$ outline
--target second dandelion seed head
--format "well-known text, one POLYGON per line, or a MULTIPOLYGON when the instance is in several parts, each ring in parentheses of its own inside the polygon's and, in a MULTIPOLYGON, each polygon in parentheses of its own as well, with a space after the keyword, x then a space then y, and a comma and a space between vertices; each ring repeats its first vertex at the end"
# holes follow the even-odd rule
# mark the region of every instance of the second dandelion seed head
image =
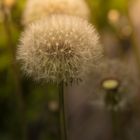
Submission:
POLYGON ((23 21, 22 21, 24 25, 28 25, 28 24, 40 19, 41 18, 54 14, 64 14, 76 16, 86 19, 89 19, 90 15, 89 9, 85 1, 83 0, 28 0, 26 5, 25 10, 23 14, 23 21))

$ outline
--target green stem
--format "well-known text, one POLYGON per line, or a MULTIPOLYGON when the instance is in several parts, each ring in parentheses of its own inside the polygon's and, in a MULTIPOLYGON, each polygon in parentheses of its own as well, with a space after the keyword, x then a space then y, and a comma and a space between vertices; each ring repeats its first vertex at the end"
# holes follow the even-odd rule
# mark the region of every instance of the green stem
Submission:
POLYGON ((66 121, 65 110, 64 95, 64 84, 62 81, 59 85, 59 117, 60 121, 59 119, 60 123, 59 121, 60 125, 59 123, 60 127, 60 140, 67 140, 67 134, 66 121))
POLYGON ((112 123, 113 135, 113 139, 116 140, 114 139, 118 140, 119 139, 120 140, 120 133, 121 129, 120 131, 120 125, 119 127, 120 123, 119 120, 118 111, 117 111, 114 109, 111 110, 112 123))
POLYGON ((119 100, 118 93, 116 91, 110 90, 112 91, 107 91, 106 97, 105 101, 106 99, 106 104, 107 108, 109 108, 110 113, 112 121, 113 136, 113 140, 117 140, 120 139, 121 135, 120 136, 121 130, 120 125, 119 110, 115 108, 118 107, 119 100))

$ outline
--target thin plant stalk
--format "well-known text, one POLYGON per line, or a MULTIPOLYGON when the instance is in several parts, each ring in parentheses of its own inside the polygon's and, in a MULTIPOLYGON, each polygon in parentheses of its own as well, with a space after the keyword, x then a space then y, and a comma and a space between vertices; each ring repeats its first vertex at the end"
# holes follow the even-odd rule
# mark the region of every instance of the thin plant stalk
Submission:
MULTIPOLYGON (((132 50, 135 57, 135 59, 137 63, 139 72, 139 77, 140 75, 140 48, 139 50, 140 46, 138 40, 138 38, 135 32, 135 28, 131 18, 130 15, 130 11, 128 10, 127 9, 126 14, 129 16, 127 16, 130 27, 134 30, 131 35, 132 46, 132 50)), ((126 6, 129 7, 129 6, 130 5, 126 6)))
POLYGON ((118 119, 118 110, 116 110, 117 104, 118 104, 117 97, 118 99, 116 91, 110 90, 111 91, 107 91, 106 94, 106 100, 105 98, 106 102, 106 105, 110 112, 111 117, 112 121, 112 125, 113 137, 114 140, 117 139, 119 134, 118 121, 119 117, 118 119))
POLYGON ((66 122, 65 109, 64 94, 64 83, 62 82, 60 83, 58 89, 59 87, 59 119, 60 131, 59 129, 60 133, 60 140, 67 140, 67 133, 66 122))
POLYGON ((120 114, 120 110, 118 106, 119 102, 119 94, 117 90, 117 89, 113 90, 106 91, 106 100, 105 98, 106 105, 110 112, 112 123, 113 140, 119 140, 117 139, 121 140, 121 139, 125 140, 124 134, 123 136, 121 129, 122 130, 120 114))
POLYGON ((22 89, 20 76, 18 68, 16 63, 15 54, 14 43, 13 41, 11 28, 10 26, 11 22, 9 13, 7 12, 3 4, 1 6, 2 12, 4 17, 3 22, 4 27, 7 39, 7 44, 9 51, 9 52, 11 56, 11 67, 13 75, 15 87, 15 92, 17 100, 18 107, 21 120, 20 121, 22 122, 20 122, 22 129, 21 127, 22 131, 21 129, 22 133, 21 131, 22 139, 25 140, 26 138, 25 133, 26 133, 25 112, 25 106, 23 97, 23 93, 22 89))

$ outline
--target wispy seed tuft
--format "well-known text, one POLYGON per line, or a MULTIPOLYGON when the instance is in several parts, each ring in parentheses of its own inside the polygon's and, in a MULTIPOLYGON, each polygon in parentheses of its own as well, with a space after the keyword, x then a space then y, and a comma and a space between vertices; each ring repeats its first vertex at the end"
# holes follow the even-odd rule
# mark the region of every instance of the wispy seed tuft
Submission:
POLYGON ((99 61, 102 56, 102 47, 98 45, 98 35, 93 26, 88 23, 87 21, 77 17, 69 16, 54 15, 47 18, 34 23, 29 26, 22 35, 20 44, 17 51, 17 59, 22 65, 22 70, 29 76, 33 78, 38 81, 43 81, 59 83, 59 82, 63 81, 66 83, 72 81, 76 81, 81 78, 81 75, 84 74, 90 65, 96 65, 96 62, 99 61))

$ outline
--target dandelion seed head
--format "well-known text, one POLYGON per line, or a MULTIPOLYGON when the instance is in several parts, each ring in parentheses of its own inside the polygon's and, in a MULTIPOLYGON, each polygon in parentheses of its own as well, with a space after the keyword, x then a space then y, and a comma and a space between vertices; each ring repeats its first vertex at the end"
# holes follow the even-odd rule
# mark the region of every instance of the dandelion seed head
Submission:
POLYGON ((20 44, 17 51, 17 60, 21 61, 23 71, 29 76, 34 78, 35 80, 39 81, 54 82, 58 83, 62 81, 66 83, 72 81, 76 81, 81 78, 83 74, 87 71, 88 67, 95 65, 101 59, 102 55, 102 48, 99 44, 98 39, 98 35, 96 31, 93 26, 89 24, 86 20, 77 17, 62 15, 64 16, 58 15, 54 15, 41 20, 34 23, 29 26, 22 35, 20 44), (75 35, 77 36, 75 39, 75 35))
POLYGON ((83 0, 28 0, 27 2, 23 16, 23 23, 24 25, 28 25, 28 24, 33 22, 41 18, 54 14, 64 14, 76 16, 81 17, 85 19, 89 19, 89 17, 90 13, 87 5, 85 1, 83 0))

